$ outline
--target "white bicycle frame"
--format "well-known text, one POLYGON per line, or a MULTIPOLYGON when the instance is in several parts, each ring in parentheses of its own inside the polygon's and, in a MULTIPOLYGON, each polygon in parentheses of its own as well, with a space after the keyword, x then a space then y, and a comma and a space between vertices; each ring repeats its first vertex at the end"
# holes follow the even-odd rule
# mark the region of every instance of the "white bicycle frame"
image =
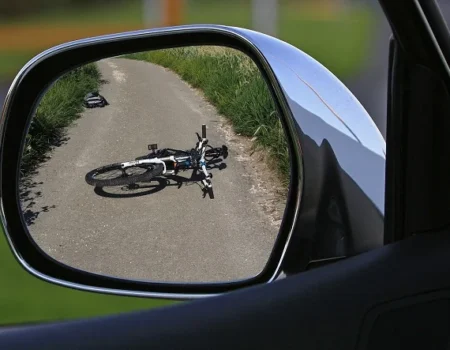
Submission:
POLYGON ((203 138, 199 143, 198 149, 201 149, 201 153, 200 164, 202 170, 205 176, 205 179, 202 180, 202 182, 205 187, 212 188, 212 185, 210 179, 211 179, 211 175, 207 172, 205 159, 206 147, 203 146, 203 145, 206 140, 206 139, 203 138))
MULTIPOLYGON (((171 175, 175 173, 175 170, 167 170, 166 163, 164 162, 170 161, 174 163, 174 165, 177 161, 184 161, 190 158, 187 156, 181 157, 177 157, 177 159, 173 156, 168 156, 170 157, 155 158, 139 160, 121 163, 122 169, 133 166, 144 164, 163 164, 163 175, 171 175)), ((204 145, 207 140, 206 138, 202 138, 198 144, 197 151, 201 151, 200 163, 200 167, 206 178, 201 181, 205 187, 212 188, 211 180, 211 175, 207 172, 205 158, 206 148, 204 145)))

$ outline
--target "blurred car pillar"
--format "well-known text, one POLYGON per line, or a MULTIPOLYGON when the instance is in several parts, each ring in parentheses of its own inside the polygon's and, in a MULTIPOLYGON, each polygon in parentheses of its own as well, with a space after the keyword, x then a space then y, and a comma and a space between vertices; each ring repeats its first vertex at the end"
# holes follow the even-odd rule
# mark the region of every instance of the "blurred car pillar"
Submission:
POLYGON ((161 18, 163 17, 162 13, 163 7, 162 0, 142 0, 143 2, 143 22, 145 26, 150 27, 155 26, 159 26, 161 23, 161 18))
POLYGON ((254 30, 273 36, 277 36, 278 28, 278 0, 252 0, 252 25, 254 30))

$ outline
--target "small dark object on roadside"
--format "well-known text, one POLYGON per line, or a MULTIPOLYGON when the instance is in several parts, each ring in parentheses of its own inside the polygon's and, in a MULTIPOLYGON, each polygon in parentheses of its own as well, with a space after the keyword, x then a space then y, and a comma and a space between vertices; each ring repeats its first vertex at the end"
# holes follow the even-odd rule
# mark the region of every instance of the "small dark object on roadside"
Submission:
POLYGON ((93 93, 88 93, 84 98, 84 106, 87 108, 103 107, 109 104, 104 97, 97 92, 91 92, 93 93))

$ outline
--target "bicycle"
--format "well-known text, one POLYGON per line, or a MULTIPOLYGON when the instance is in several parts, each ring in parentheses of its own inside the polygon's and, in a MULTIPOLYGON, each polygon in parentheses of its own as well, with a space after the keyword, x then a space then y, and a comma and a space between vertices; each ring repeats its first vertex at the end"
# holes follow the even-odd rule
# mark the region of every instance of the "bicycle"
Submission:
POLYGON ((112 164, 97 168, 87 173, 84 180, 90 185, 99 187, 131 185, 140 182, 147 182, 153 178, 162 175, 175 175, 180 171, 189 170, 200 171, 203 175, 202 181, 204 196, 207 192, 210 198, 214 199, 214 194, 211 180, 213 175, 207 171, 207 166, 219 158, 227 159, 228 155, 228 149, 225 145, 215 148, 209 145, 206 136, 206 125, 202 125, 202 136, 196 133, 198 140, 195 147, 190 150, 183 151, 169 148, 159 149, 157 144, 149 144, 148 148, 151 152, 145 156, 139 157, 132 161, 112 164))

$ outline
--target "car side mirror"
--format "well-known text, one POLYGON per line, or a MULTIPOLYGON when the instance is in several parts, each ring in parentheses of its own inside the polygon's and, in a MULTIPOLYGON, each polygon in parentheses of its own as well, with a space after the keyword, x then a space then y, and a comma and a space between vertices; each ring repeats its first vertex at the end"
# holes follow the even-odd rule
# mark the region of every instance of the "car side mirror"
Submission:
POLYGON ((368 114, 354 96, 330 71, 304 52, 278 39, 247 29, 213 25, 193 25, 122 33, 69 42, 41 53, 24 66, 15 79, 6 98, 1 119, 1 222, 13 252, 26 270, 47 281, 74 288, 105 293, 163 298, 188 299, 215 295, 253 285, 273 282, 284 272, 288 275, 306 270, 309 266, 362 253, 383 245, 385 142, 368 114))

